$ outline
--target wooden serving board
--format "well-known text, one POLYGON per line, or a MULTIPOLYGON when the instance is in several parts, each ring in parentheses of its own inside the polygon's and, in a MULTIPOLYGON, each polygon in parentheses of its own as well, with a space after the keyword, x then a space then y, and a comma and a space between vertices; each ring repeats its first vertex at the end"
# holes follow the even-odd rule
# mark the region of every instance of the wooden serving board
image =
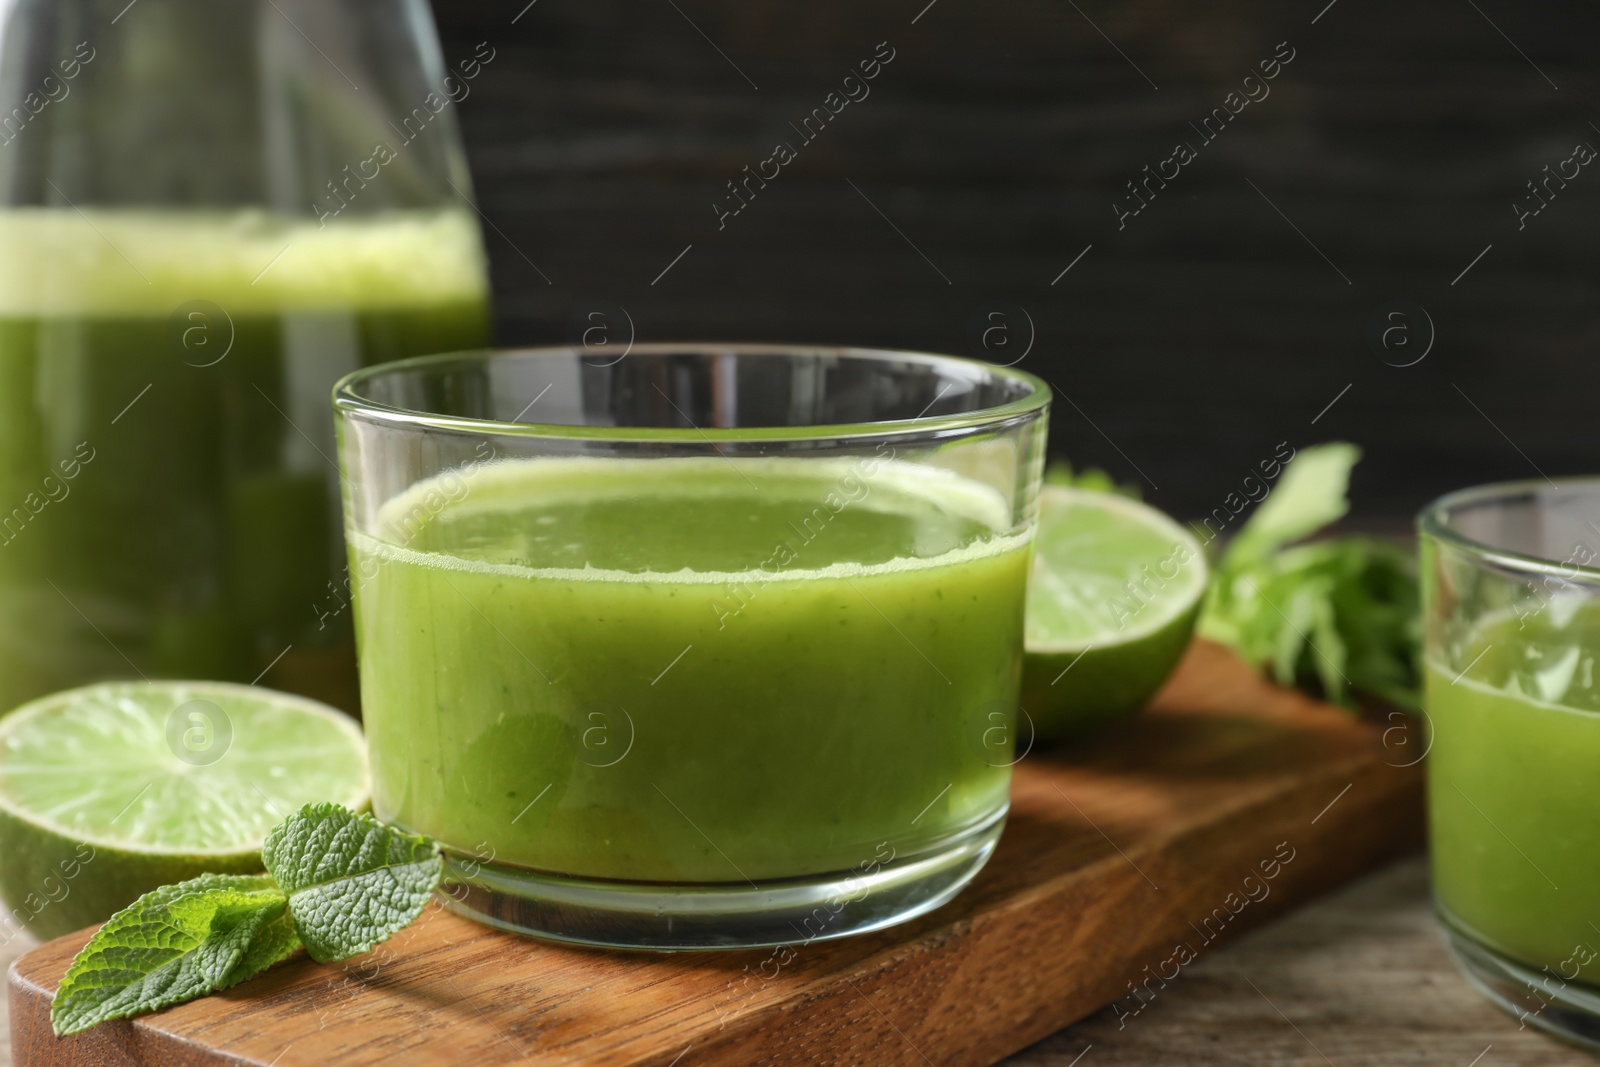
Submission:
POLYGON ((436 908, 374 953, 329 967, 299 957, 228 993, 58 1040, 49 1029, 49 998, 88 930, 52 941, 17 961, 8 977, 16 1067, 275 1065, 610 1065, 614 1067, 803 1064, 986 1065, 1121 997, 1130 1010, 1134 985, 1153 995, 1216 944, 1422 843, 1421 740, 1401 720, 1379 726, 1261 681, 1220 647, 1198 642, 1149 712, 1091 746, 1074 752, 1032 753, 1017 766, 1009 825, 991 863, 955 901, 920 919, 882 933, 779 950, 673 954, 603 952, 553 945, 490 930, 436 908))

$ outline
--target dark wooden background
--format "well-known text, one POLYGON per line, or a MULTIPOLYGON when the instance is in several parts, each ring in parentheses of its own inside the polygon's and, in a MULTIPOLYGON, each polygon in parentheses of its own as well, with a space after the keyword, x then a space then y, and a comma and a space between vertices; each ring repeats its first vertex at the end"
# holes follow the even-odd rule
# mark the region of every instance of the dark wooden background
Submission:
POLYGON ((575 310, 600 300, 625 309, 639 340, 752 339, 872 344, 976 354, 973 324, 1001 302, 1010 307, 1012 355, 1034 334, 1022 364, 1059 387, 1051 453, 1106 467, 1182 517, 1211 511, 1281 441, 1357 440, 1367 451, 1353 491, 1360 516, 1403 517, 1444 489, 1488 480, 1567 475, 1600 468, 1591 416, 1600 387, 1595 273, 1600 167, 1588 167, 1520 232, 1513 205, 1581 140, 1600 148, 1600 9, 1593 4, 1469 0, 1226 2, 1060 0, 874 0, 442 0, 434 5, 449 62, 486 40, 498 53, 459 110, 487 232, 502 343, 566 342, 575 310), (862 103, 852 104, 722 232, 711 207, 745 164, 754 164, 883 40, 897 51, 862 103), (1130 179, 1157 162, 1284 40, 1296 51, 1263 101, 1251 105, 1121 232, 1112 206, 1130 179), (1425 308, 1437 339, 1420 364, 1427 324, 1411 322, 1409 349, 1377 350, 1364 340, 1371 317, 1397 299, 1425 308))

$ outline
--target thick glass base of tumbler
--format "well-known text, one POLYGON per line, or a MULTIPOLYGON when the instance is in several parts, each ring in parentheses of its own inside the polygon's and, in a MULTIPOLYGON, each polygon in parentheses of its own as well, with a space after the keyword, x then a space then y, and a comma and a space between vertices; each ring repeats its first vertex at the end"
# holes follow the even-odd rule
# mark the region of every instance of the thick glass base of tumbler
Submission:
POLYGON ((1440 909, 1447 943, 1459 967, 1471 982, 1494 1003, 1522 1022, 1560 1039, 1593 1050, 1600 1050, 1600 988, 1578 981, 1565 981, 1558 975, 1509 958, 1475 940, 1453 924, 1440 909))
POLYGON ((994 850, 1005 824, 1004 808, 985 821, 912 856, 897 856, 870 873, 843 871, 813 877, 762 882, 689 885, 584 880, 472 860, 446 852, 443 900, 451 910, 492 927, 552 940, 601 947, 665 951, 751 948, 806 943, 873 931, 912 919, 950 901, 976 874, 994 850))

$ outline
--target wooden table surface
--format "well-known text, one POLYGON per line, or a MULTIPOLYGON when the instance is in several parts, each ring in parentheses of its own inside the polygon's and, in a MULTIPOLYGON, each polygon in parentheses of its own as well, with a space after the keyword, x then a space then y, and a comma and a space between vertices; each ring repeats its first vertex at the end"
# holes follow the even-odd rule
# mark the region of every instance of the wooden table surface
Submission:
POLYGON ((1419 857, 1397 863, 1198 960, 1136 1016, 1119 1021, 1109 1008, 1005 1061, 1007 1067, 1101 1067, 1138 1064, 1255 1065, 1501 1067, 1547 1067, 1594 1064, 1593 1058, 1531 1030, 1519 1030, 1517 1021, 1490 1005, 1454 968, 1430 909, 1426 862, 1419 857))
MULTIPOLYGON (((1140 1064, 1335 1065, 1475 1067, 1553 1067, 1594 1063, 1593 1059, 1532 1031, 1519 1031, 1516 1021, 1491 1007, 1453 968, 1428 907, 1426 866, 1420 858, 1393 865, 1197 961, 1139 1015, 1121 1025, 1109 1009, 1060 1032, 1004 1062, 1009 1067, 1103 1067, 1140 1064)), ((0 999, 0 1067, 10 1067, 9 1040, 0 999)), ((20 937, 0 951, 0 966, 34 945, 20 937)))

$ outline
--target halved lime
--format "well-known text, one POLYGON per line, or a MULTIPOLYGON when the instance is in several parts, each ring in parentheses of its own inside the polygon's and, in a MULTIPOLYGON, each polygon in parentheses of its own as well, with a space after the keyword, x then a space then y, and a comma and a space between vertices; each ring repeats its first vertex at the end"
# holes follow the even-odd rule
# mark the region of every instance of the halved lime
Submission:
POLYGON ((363 737, 355 720, 323 704, 269 690, 215 682, 103 683, 61 692, 24 705, 0 721, 0 893, 8 910, 4 927, 24 926, 43 939, 104 920, 146 891, 207 872, 244 873, 262 870, 259 850, 268 831, 308 802, 329 800, 360 808, 368 802, 369 784, 363 737))
POLYGON ((1063 740, 1082 736, 1142 707, 1173 671, 1189 641, 1207 583, 1207 567, 1201 546, 1189 531, 1158 510, 1121 496, 1061 486, 1046 486, 1041 495, 1039 522, 1027 600, 1022 701, 1040 740, 1063 740))

